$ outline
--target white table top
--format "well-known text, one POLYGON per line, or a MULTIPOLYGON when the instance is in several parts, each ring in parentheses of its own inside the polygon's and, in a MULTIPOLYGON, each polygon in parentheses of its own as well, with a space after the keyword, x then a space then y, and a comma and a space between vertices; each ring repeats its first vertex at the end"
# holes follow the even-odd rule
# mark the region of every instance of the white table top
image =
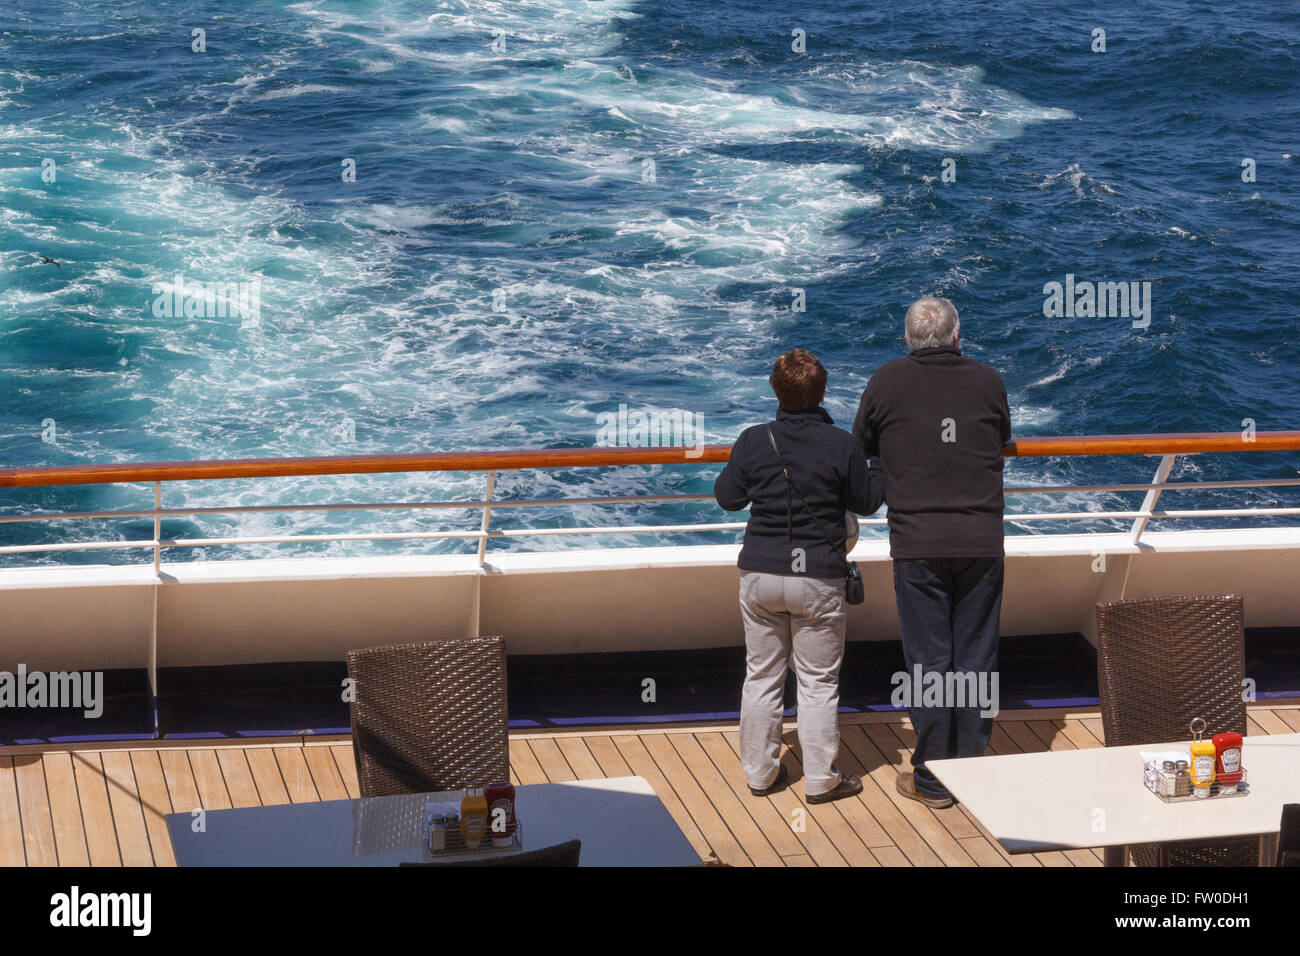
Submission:
POLYGON ((926 765, 1010 853, 1217 838, 1278 832, 1283 804, 1300 802, 1300 734, 1244 737, 1242 761, 1249 781, 1249 794, 1165 804, 1144 786, 1140 752, 1188 748, 1186 742, 927 761, 926 765))

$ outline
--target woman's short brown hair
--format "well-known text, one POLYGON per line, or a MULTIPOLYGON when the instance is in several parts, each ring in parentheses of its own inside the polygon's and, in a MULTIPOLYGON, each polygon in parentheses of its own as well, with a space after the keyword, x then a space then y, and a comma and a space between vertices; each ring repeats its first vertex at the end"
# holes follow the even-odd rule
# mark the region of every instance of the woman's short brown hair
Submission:
POLYGON ((827 371, 815 356, 801 348, 795 348, 776 359, 769 381, 783 409, 790 411, 801 411, 817 407, 824 399, 827 380, 827 371))

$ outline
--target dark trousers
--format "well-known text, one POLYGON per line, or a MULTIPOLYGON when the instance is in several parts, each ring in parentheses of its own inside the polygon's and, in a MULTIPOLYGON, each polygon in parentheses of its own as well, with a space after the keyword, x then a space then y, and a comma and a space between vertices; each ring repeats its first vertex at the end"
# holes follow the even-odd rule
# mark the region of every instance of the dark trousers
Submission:
MULTIPOLYGON (((918 664, 922 675, 936 672, 950 687, 949 672, 974 673, 987 682, 996 671, 1003 578, 1003 558, 946 558, 894 560, 894 584, 903 650, 909 681, 915 682, 918 664)), ((917 738, 912 758, 915 788, 926 795, 946 797, 949 792, 925 766, 926 760, 983 755, 991 736, 992 718, 980 716, 981 706, 952 707, 950 699, 939 705, 917 705, 909 695, 909 713, 917 738)))

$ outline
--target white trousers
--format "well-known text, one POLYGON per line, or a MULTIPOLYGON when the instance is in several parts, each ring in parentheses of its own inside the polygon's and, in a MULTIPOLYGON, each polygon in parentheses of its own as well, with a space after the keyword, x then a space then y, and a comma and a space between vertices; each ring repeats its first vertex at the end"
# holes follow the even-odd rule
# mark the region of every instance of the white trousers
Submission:
POLYGON ((836 788, 842 778, 835 765, 839 747, 838 717, 839 675, 845 642, 846 618, 843 580, 742 571, 740 579, 740 605, 746 633, 747 671, 742 693, 739 735, 742 764, 750 786, 762 789, 774 783, 779 771, 784 688, 787 669, 795 670, 797 685, 797 732, 802 753, 806 794, 819 794, 836 788))

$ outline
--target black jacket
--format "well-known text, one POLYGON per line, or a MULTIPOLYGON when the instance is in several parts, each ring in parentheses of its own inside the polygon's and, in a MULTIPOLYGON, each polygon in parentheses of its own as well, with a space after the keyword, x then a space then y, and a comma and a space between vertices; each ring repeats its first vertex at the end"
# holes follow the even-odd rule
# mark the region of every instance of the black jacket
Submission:
POLYGON ((868 381, 853 428, 867 455, 878 458, 883 471, 891 537, 891 554, 893 558, 1003 557, 1003 446, 1011 437, 1007 394, 998 372, 963 355, 952 346, 918 350, 882 365, 868 381))
POLYGON ((846 431, 835 427, 829 415, 821 407, 797 412, 779 410, 771 428, 780 453, 802 498, 835 542, 834 550, 785 478, 764 425, 755 425, 742 432, 733 446, 728 463, 715 482, 715 498, 727 512, 751 508, 738 566, 743 570, 828 578, 842 577, 848 569, 840 556, 846 540, 844 514, 847 509, 866 516, 878 510, 884 498, 879 468, 868 466, 861 443, 846 431), (803 548, 803 562, 796 561, 795 548, 803 548))

